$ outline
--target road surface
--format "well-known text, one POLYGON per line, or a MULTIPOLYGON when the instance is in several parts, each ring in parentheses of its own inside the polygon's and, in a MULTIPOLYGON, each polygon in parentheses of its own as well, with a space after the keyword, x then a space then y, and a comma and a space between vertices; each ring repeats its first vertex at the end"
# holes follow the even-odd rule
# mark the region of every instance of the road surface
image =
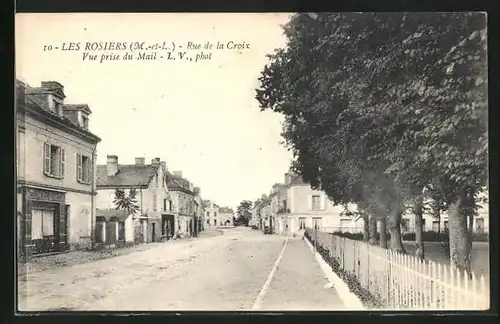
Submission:
POLYGON ((246 228, 226 229, 224 235, 196 240, 168 242, 149 249, 107 259, 33 273, 28 273, 26 281, 21 282, 19 288, 19 307, 20 311, 69 310, 120 311, 185 311, 196 310, 214 311, 255 310, 341 310, 345 308, 335 288, 326 288, 327 281, 309 249, 303 240, 296 238, 287 239, 277 235, 264 235, 260 232, 246 228))

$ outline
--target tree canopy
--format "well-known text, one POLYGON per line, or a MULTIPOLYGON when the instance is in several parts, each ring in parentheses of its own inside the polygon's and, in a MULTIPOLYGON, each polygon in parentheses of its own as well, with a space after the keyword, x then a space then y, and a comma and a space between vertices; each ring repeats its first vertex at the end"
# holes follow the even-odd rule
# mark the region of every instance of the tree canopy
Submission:
POLYGON ((285 144, 294 154, 293 170, 315 188, 324 190, 335 204, 356 203, 379 215, 394 214, 392 228, 398 227, 397 215, 401 214, 403 206, 426 194, 441 201, 442 208, 465 197, 475 197, 487 183, 487 124, 486 27, 484 15, 476 13, 372 13, 295 14, 284 30, 288 45, 268 56, 270 61, 263 69, 256 95, 262 110, 268 109, 284 115, 283 134, 285 144))

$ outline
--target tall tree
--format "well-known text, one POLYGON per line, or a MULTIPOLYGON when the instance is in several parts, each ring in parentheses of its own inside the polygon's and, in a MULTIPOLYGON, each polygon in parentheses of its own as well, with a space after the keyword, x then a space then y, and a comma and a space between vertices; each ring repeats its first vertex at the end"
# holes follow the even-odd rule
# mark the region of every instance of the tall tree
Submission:
POLYGON ((250 200, 245 200, 241 202, 237 209, 237 215, 236 222, 239 224, 243 225, 247 225, 251 217, 251 211, 253 204, 250 200))
MULTIPOLYGON (((453 263, 460 268, 467 269, 467 254, 467 250, 459 238, 467 238, 462 229, 466 216, 452 216, 468 214, 475 196, 485 184, 486 157, 485 26, 484 15, 456 13, 450 14, 379 13, 367 14, 322 14, 296 14, 284 29, 288 40, 287 47, 276 51, 262 72, 257 97, 262 109, 270 109, 285 115, 283 135, 295 158, 293 168, 314 187, 324 189, 335 204, 365 202, 381 224, 381 245, 384 246, 385 223, 391 235, 391 248, 403 251, 400 228, 401 216, 407 205, 412 205, 421 232, 421 204, 425 189, 431 185, 435 196, 443 197, 443 205, 450 206, 450 230, 454 229, 450 239, 453 263)), ((422 235, 417 235, 417 252, 423 256, 422 235)))

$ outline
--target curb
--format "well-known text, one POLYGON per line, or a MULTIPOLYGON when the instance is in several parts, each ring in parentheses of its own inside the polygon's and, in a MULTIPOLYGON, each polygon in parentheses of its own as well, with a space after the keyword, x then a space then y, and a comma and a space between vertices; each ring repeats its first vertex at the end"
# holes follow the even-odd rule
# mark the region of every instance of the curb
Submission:
POLYGON ((366 310, 359 298, 355 294, 351 292, 348 286, 331 268, 323 259, 320 254, 316 253, 312 245, 306 237, 303 238, 309 248, 314 255, 316 260, 320 266, 331 285, 335 288, 345 307, 350 310, 355 310, 359 311, 366 310))

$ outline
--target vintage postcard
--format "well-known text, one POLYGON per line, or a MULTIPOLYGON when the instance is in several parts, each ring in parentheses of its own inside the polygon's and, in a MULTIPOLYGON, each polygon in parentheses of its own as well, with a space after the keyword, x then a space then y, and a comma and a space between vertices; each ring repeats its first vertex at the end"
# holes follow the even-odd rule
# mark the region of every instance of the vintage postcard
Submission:
POLYGON ((487 35, 486 13, 364 13, 24 13, 15 15, 15 63, 17 175, 17 308, 18 312, 63 311, 254 311, 486 310, 490 309, 489 266, 487 35))

